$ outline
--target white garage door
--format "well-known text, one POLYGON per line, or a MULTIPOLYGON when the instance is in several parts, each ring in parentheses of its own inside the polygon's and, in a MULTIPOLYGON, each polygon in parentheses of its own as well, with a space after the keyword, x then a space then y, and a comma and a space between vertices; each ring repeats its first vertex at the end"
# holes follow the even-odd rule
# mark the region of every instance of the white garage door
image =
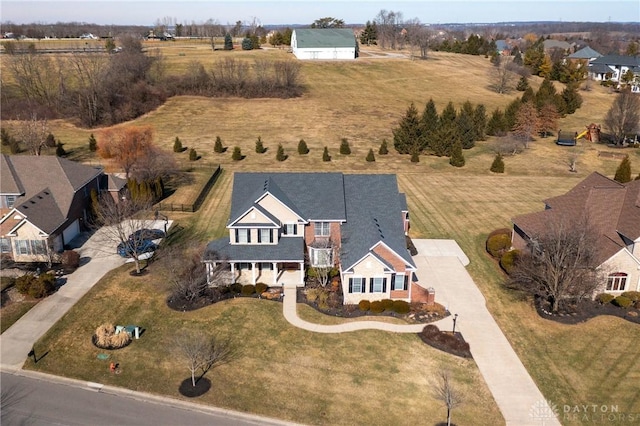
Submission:
POLYGON ((67 227, 63 232, 63 236, 64 244, 67 244, 80 233, 79 224, 79 220, 77 219, 67 227))

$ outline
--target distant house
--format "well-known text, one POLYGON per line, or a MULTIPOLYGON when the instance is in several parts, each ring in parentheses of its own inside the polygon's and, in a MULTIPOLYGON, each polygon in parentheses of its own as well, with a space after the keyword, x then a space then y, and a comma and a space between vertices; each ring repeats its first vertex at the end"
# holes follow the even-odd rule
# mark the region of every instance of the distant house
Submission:
POLYGON ((263 283, 272 286, 291 284, 301 287, 305 285, 306 272, 315 267, 334 267, 339 271, 345 304, 355 304, 362 300, 395 299, 409 301, 424 295, 424 290, 414 282, 415 264, 407 248, 406 235, 409 228, 409 215, 405 195, 398 192, 396 176, 388 174, 298 173, 235 173, 234 178, 230 219, 227 224, 228 236, 208 243, 207 251, 216 255, 214 260, 206 261, 209 274, 222 258, 228 265, 229 281, 245 284, 263 283))
POLYGON ((508 43, 507 40, 497 40, 495 41, 496 49, 497 53, 501 55, 502 56, 507 56, 511 54, 511 48, 508 43))
POLYGON ((640 180, 635 180, 625 184, 620 183, 594 172, 567 193, 544 201, 545 210, 512 218, 513 225, 512 244, 514 248, 525 250, 533 239, 547 230, 550 223, 565 223, 586 216, 590 223, 598 233, 597 240, 597 255, 599 264, 606 277, 598 291, 619 294, 625 291, 640 291, 640 180))
POLYGON ((1 167, 0 196, 0 243, 2 257, 9 257, 17 262, 46 262, 51 250, 59 252, 84 229, 89 212, 92 190, 108 190, 118 198, 126 183, 121 179, 104 174, 102 169, 85 165, 54 156, 12 156, 2 155, 0 162, 1 167))
POLYGON ((567 59, 574 61, 578 61, 583 62, 590 63, 594 60, 602 56, 601 54, 590 47, 587 46, 567 56, 567 59))
POLYGON ((354 33, 352 29, 338 28, 328 28, 326 29, 294 29, 292 33, 291 42, 292 51, 296 58, 303 60, 352 60, 358 58, 358 44, 354 33))
POLYGON ((597 58, 590 62, 589 67, 589 76, 597 81, 605 81, 609 80, 619 83, 623 75, 630 69, 636 77, 636 81, 632 85, 632 89, 635 93, 640 91, 640 66, 640 57, 633 56, 613 55, 606 55, 597 58))
POLYGON ((545 52, 548 52, 555 49, 559 49, 564 51, 568 51, 572 48, 572 44, 569 43, 565 41, 556 40, 552 39, 546 39, 543 43, 545 52))

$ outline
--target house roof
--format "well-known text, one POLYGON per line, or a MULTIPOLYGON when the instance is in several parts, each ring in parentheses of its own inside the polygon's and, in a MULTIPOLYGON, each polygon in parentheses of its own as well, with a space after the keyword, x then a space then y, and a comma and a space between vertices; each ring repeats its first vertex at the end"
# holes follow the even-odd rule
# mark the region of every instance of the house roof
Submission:
POLYGON ((565 41, 556 40, 552 39, 546 39, 548 40, 544 40, 543 45, 544 43, 544 49, 552 49, 557 48, 561 49, 566 50, 571 48, 571 44, 565 41))
POLYGON ((500 52, 501 51, 508 50, 509 48, 509 46, 506 40, 495 40, 496 50, 500 52))
POLYGON ((587 46, 569 55, 568 58, 573 59, 586 59, 597 58, 602 56, 602 54, 601 54, 590 47, 588 46, 587 46))
POLYGON ((615 65, 619 66, 636 67, 640 67, 640 57, 633 56, 617 55, 604 55, 606 56, 601 56, 593 60, 590 64, 615 65))
POLYGON ((546 231, 550 223, 561 223, 568 220, 580 218, 583 213, 598 234, 598 255, 600 263, 604 262, 627 245, 623 237, 631 241, 640 238, 640 179, 625 184, 621 184, 598 173, 594 172, 565 194, 545 200, 547 207, 544 211, 517 216, 511 221, 529 236, 540 235, 546 231))
POLYGON ((64 223, 70 210, 75 192, 82 188, 93 179, 102 174, 102 169, 85 165, 54 156, 31 156, 27 155, 17 156, 2 155, 2 174, 0 184, 0 194, 19 194, 13 207, 26 215, 29 221, 48 234, 64 223))
POLYGON ((593 63, 596 61, 594 60, 589 63, 588 71, 592 73, 603 74, 605 74, 613 71, 611 68, 605 64, 599 63, 593 63))
POLYGON ((345 48, 356 47, 356 39, 352 29, 344 28, 327 28, 325 29, 295 29, 294 31, 296 35, 297 45, 298 48, 326 48, 343 47, 345 48))
POLYGON ((211 241, 207 246, 207 250, 220 254, 223 260, 242 262, 278 261, 303 262, 305 253, 304 244, 304 239, 301 237, 284 237, 279 239, 278 244, 264 244, 260 245, 242 244, 230 244, 229 237, 211 241))

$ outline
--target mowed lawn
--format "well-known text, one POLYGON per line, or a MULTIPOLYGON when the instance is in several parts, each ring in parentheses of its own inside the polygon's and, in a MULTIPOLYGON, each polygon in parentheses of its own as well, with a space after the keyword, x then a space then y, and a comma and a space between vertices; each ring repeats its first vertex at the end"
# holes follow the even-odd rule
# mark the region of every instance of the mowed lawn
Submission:
MULTIPOLYGON (((466 166, 454 170, 445 158, 421 156, 419 164, 409 163, 409 157, 393 153, 392 130, 413 101, 420 111, 431 97, 440 112, 450 99, 458 107, 465 101, 484 104, 489 114, 495 107, 504 108, 519 92, 499 96, 488 88, 491 65, 486 58, 434 52, 428 61, 368 58, 349 63, 314 62, 302 64, 301 77, 307 92, 297 99, 260 99, 181 97, 169 99, 165 105, 126 125, 152 125, 157 144, 170 151, 176 136, 189 148, 194 147, 205 163, 222 164, 224 170, 197 214, 170 213, 181 229, 179 238, 205 241, 225 235, 234 171, 324 171, 397 173, 401 191, 407 192, 414 238, 455 238, 472 261, 468 269, 486 297, 489 308, 546 397, 557 405, 618 404, 620 412, 640 412, 638 388, 640 361, 636 355, 640 327, 616 318, 599 318, 577 326, 564 326, 538 318, 527 299, 503 288, 500 271, 484 252, 484 238, 492 229, 509 226, 511 216, 543 209, 542 200, 565 192, 593 170, 612 176, 619 161, 599 154, 621 151, 585 142, 576 147, 557 147, 553 138, 538 139, 523 154, 505 158, 506 173, 499 177, 488 172, 494 153, 491 138, 464 152, 466 166), (338 148, 342 137, 351 142, 352 156, 339 155, 338 148), (223 155, 212 152, 216 135, 230 148, 223 155), (302 157, 295 152, 299 139, 304 139, 312 152, 302 157), (275 162, 276 146, 281 143, 289 157, 283 162, 275 162), (255 141, 259 135, 268 149, 264 155, 254 153, 255 141), (236 163, 230 158, 234 146, 239 146, 246 158, 236 163), (382 139, 388 140, 390 155, 376 155, 382 139), (578 173, 568 173, 570 156, 578 157, 578 173), (321 162, 323 146, 329 146, 332 162, 321 162), (367 163, 364 159, 369 149, 374 149, 377 162, 367 163)), ((266 377, 262 388, 257 380, 242 379, 246 392, 235 388, 231 380, 219 382, 231 389, 215 388, 202 401, 307 423, 354 424, 426 424, 441 420, 442 408, 428 396, 427 380, 446 364, 456 368, 455 377, 472 397, 456 411, 459 424, 500 424, 501 418, 474 365, 426 348, 414 337, 370 332, 357 336, 317 336, 287 327, 276 306, 253 301, 236 301, 181 316, 163 308, 163 294, 155 287, 138 295, 137 290, 153 283, 133 284, 124 272, 119 279, 105 280, 63 321, 40 343, 52 350, 50 359, 31 367, 68 375, 64 363, 80 355, 86 362, 76 375, 105 381, 128 380, 126 374, 114 379, 97 361, 88 337, 97 324, 84 324, 85 318, 138 322, 162 328, 146 335, 144 340, 161 339, 146 345, 142 340, 117 354, 132 354, 122 366, 142 362, 161 379, 148 372, 143 383, 120 383, 161 393, 166 382, 175 388, 187 371, 176 371, 175 361, 157 361, 171 335, 184 326, 218 324, 226 317, 230 326, 217 328, 243 337, 249 346, 260 348, 267 341, 272 352, 257 350, 258 356, 221 367, 211 373, 214 388, 220 374, 230 377, 266 377), (377 356, 364 362, 352 353, 372 351, 406 358, 406 364, 386 368, 377 356), (365 377, 376 377, 357 400, 346 394, 366 382, 365 377), (297 405, 280 395, 307 395, 311 405, 297 405), (350 369, 333 381, 328 379, 329 365, 350 369), (131 285, 132 297, 126 296, 121 285, 131 285), (286 369, 303 365, 308 371, 286 369), (394 392, 404 397, 397 405, 394 392), (80 312, 93 308, 91 317, 80 312), (69 343, 79 351, 65 350, 69 343), (478 414, 471 401, 485 414, 478 414), (411 384, 397 389, 399 382, 411 384), (83 333, 71 332, 81 326, 83 333), (290 363, 289 352, 297 360, 290 363)), ((190 60, 198 60, 209 66, 229 55, 249 60, 260 57, 292 59, 283 49, 254 52, 212 52, 207 46, 158 44, 171 73, 186 69, 190 60)), ((563 131, 582 131, 588 123, 601 123, 615 96, 598 85, 582 92, 583 108, 559 122, 563 131)), ((99 134, 99 130, 80 129, 64 121, 52 121, 52 132, 73 151, 72 158, 99 162, 87 149, 89 133, 99 134)), ((640 150, 624 150, 631 155, 634 176, 640 171, 640 150)), ((184 162, 188 151, 175 156, 184 162)), ((541 80, 532 77, 534 88, 541 80)))

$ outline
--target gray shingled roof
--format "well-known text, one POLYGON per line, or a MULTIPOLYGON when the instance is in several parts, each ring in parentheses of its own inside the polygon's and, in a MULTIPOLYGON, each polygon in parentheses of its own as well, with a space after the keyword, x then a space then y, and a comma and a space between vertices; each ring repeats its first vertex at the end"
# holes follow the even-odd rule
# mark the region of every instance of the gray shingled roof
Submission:
POLYGON ((15 193, 16 187, 21 195, 16 200, 14 207, 23 212, 34 225, 48 233, 52 232, 63 223, 69 212, 75 193, 93 179, 102 174, 102 169, 85 165, 54 156, 14 155, 10 156, 2 155, 2 179, 0 186, 0 193, 15 193))
POLYGON ((598 58, 592 61, 591 64, 613 65, 622 66, 632 67, 636 67, 640 66, 640 58, 635 56, 613 55, 606 55, 598 58))
POLYGON ((352 29, 340 28, 329 28, 325 29, 295 29, 294 31, 296 35, 297 45, 298 48, 346 48, 356 47, 356 41, 354 33, 352 29))
POLYGON ((590 47, 588 46, 587 46, 569 55, 568 58, 573 59, 586 59, 597 58, 602 56, 601 54, 590 47))
POLYGON ((214 251, 220 258, 228 261, 243 262, 277 261, 303 262, 305 253, 304 244, 304 239, 301 237, 286 237, 280 238, 278 244, 271 245, 261 244, 230 244, 228 236, 211 242, 207 246, 207 251, 214 251))
POLYGON ((383 242, 399 255, 407 263, 415 267, 412 259, 407 249, 401 214, 402 208, 398 191, 396 176, 384 174, 368 175, 355 175, 344 175, 345 198, 347 202, 347 221, 342 227, 342 246, 341 261, 343 270, 347 270, 368 253, 376 243, 383 242))

